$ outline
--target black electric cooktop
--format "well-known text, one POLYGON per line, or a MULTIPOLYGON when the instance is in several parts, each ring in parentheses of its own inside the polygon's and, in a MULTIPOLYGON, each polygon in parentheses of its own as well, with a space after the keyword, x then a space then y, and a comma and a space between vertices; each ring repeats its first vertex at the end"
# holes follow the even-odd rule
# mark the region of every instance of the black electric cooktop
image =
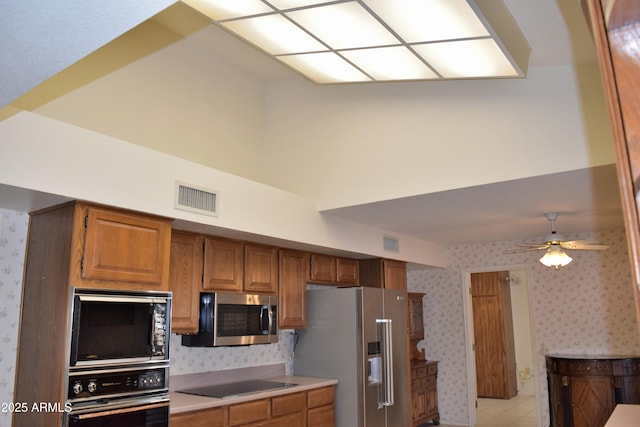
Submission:
POLYGON ((209 397, 222 398, 229 397, 275 389, 292 387, 299 384, 262 380, 249 380, 245 381, 194 388, 192 389, 179 390, 178 392, 209 397))

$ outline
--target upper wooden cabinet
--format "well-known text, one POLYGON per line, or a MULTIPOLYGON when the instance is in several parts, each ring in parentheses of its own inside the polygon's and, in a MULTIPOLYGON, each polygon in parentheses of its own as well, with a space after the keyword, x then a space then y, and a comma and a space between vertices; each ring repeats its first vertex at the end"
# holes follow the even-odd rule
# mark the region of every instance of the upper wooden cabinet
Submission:
POLYGON ((206 236, 204 240, 204 264, 202 289, 208 291, 253 292, 274 294, 277 292, 278 256, 277 248, 274 247, 217 238, 206 236))
POLYGON ((233 291, 242 291, 244 283, 244 246, 242 242, 219 239, 206 236, 204 246, 204 277, 202 287, 204 290, 233 291))
POLYGON ((386 259, 377 258, 375 259, 360 260, 360 285, 363 286, 405 290, 407 289, 406 276, 406 262, 386 259))
POLYGON ((359 264, 357 260, 353 259, 337 257, 329 255, 317 254, 311 254, 310 265, 310 281, 322 283, 355 285, 359 285, 359 264))
POLYGON ((278 312, 279 329, 294 329, 306 327, 306 285, 309 280, 309 254, 305 252, 290 250, 280 249, 279 254, 279 277, 278 284, 279 288, 278 295, 279 299, 278 312))
POLYGON ((199 291, 202 285, 203 275, 203 250, 204 236, 174 231, 171 237, 171 250, 169 276, 169 290, 173 291, 171 332, 181 334, 194 334, 198 332, 199 310, 199 291))
POLYGON ((169 245, 172 224, 169 220, 128 212, 91 206, 78 203, 77 208, 84 218, 85 227, 80 227, 77 234, 84 234, 84 247, 80 282, 85 286, 113 287, 101 281, 111 281, 135 283, 140 287, 159 289, 168 289, 169 245))
POLYGON ((278 248, 248 243, 244 245, 244 291, 248 292, 271 293, 275 294, 277 292, 278 278, 278 248))
POLYGON ((74 209, 73 237, 71 251, 70 285, 78 287, 91 288, 167 290, 169 266, 171 226, 172 220, 123 210, 109 208, 77 202, 74 209))

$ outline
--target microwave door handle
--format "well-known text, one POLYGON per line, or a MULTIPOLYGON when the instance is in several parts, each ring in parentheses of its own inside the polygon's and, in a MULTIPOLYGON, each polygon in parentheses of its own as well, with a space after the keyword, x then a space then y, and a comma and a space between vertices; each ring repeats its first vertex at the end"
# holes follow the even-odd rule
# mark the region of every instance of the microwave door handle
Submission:
POLYGON ((267 334, 270 332, 271 328, 271 318, 270 309, 268 305, 262 305, 260 311, 260 315, 262 332, 263 334, 267 334), (265 329, 265 313, 266 315, 267 325, 265 329))

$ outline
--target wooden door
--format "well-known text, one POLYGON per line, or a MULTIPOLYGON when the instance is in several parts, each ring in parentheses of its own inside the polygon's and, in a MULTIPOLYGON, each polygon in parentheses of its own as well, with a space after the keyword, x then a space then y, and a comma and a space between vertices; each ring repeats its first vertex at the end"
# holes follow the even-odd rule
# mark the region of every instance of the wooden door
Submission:
POLYGON ((509 285, 507 271, 471 274, 471 287, 473 314, 478 397, 508 399, 514 397, 517 393, 514 338, 509 285))

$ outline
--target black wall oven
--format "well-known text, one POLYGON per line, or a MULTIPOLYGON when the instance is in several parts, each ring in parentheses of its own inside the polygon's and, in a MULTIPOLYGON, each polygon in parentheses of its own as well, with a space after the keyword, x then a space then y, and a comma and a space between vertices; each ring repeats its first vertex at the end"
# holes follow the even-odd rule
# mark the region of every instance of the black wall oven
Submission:
POLYGON ((93 366, 103 364, 109 365, 159 361, 169 361, 168 346, 170 331, 171 294, 155 292, 109 292, 81 289, 75 289, 73 296, 73 307, 70 366, 93 366))
POLYGON ((64 426, 101 427, 119 426, 138 427, 167 427, 169 423, 169 356, 171 305, 172 297, 171 292, 116 291, 72 289, 72 303, 69 361, 67 369, 67 400, 70 409, 64 416, 64 426))

